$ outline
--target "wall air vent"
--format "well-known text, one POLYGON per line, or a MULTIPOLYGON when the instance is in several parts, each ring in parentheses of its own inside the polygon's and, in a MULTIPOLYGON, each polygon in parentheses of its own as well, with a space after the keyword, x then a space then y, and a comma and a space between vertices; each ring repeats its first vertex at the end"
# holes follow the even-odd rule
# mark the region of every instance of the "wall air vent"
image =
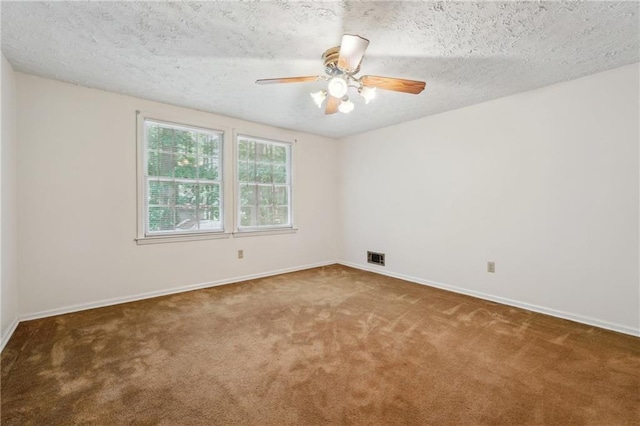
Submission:
POLYGON ((367 262, 373 264, 384 266, 385 266, 385 255, 384 253, 380 253, 368 251, 367 254, 367 262))

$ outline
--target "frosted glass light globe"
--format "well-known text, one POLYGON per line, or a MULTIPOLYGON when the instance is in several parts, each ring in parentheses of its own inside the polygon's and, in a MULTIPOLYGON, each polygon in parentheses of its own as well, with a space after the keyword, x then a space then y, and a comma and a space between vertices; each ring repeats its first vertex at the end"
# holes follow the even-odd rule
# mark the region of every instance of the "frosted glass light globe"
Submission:
POLYGON ((349 100, 347 99, 342 101, 340 105, 338 106, 338 110, 343 113, 347 113, 351 112, 354 108, 355 105, 349 100))
POLYGON ((323 102, 326 98, 327 92, 324 90, 320 90, 322 91, 314 92, 310 94, 313 100, 320 109, 321 107, 323 102))
POLYGON ((340 77, 334 77, 329 81, 328 86, 328 91, 330 95, 337 98, 341 98, 347 93, 348 87, 346 80, 340 77))
POLYGON ((366 104, 368 104, 371 100, 375 98, 376 92, 376 88, 374 87, 365 87, 363 86, 360 90, 360 94, 364 99, 366 104))

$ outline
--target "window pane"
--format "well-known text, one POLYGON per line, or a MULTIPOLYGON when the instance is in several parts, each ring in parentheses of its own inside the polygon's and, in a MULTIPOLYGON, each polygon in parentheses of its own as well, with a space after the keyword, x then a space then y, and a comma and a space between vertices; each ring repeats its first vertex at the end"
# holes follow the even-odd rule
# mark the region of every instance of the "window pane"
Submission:
POLYGON ((204 134, 198 134, 198 155, 204 157, 210 157, 219 155, 220 138, 218 135, 204 134))
POLYGON ((245 206, 241 208, 240 215, 240 225, 243 227, 253 227, 257 225, 255 218, 255 206, 245 206))
POLYGON ((250 163, 246 162, 242 162, 238 164, 239 182, 255 182, 256 180, 255 175, 256 177, 256 167, 255 163, 251 162, 250 163))
POLYGON ((248 141, 244 140, 239 140, 238 145, 238 159, 241 161, 245 161, 249 159, 250 157, 250 144, 248 141))
POLYGON ((274 204, 274 188, 270 186, 259 186, 259 206, 270 206, 274 204))
POLYGON ((200 221, 218 221, 219 223, 220 217, 220 211, 218 207, 212 208, 199 208, 197 212, 197 216, 198 216, 200 221))
POLYGON ((149 172, 149 176, 173 177, 174 167, 175 169, 176 157, 174 153, 168 153, 160 152, 158 155, 158 167, 157 174, 151 174, 151 169, 149 172))
POLYGON ((272 183, 273 179, 272 174, 272 169, 270 164, 258 163, 256 165, 256 181, 260 183, 272 183))
POLYGON ((173 208, 163 207, 149 207, 149 220, 148 227, 150 232, 156 232, 170 230, 174 230, 173 212, 173 208))
POLYGON ((198 161, 199 175, 200 179, 214 180, 218 180, 218 159, 215 157, 200 157, 198 161))
POLYGON ((289 201, 288 200, 288 188, 283 186, 279 187, 276 187, 274 191, 274 204, 280 206, 288 206, 289 201))
POLYGON ((206 209, 202 210, 200 208, 197 212, 198 222, 198 230, 213 230, 221 228, 221 223, 219 219, 219 210, 215 209, 206 209))
POLYGON ((278 165, 273 167, 273 182, 276 183, 283 183, 283 184, 287 182, 287 169, 285 165, 278 165))
POLYGON ((146 123, 147 141, 148 149, 153 151, 158 150, 160 145, 160 141, 159 137, 160 131, 159 127, 155 124, 150 123, 146 123))
POLYGON ((197 136, 194 132, 178 130, 174 130, 175 134, 175 152, 192 156, 196 155, 197 144, 196 143, 197 136))
POLYGON ((240 185, 240 206, 252 206, 256 205, 256 198, 257 186, 253 185, 240 185))
POLYGON ((177 183, 177 194, 176 205, 183 205, 194 206, 197 204, 198 186, 199 185, 195 184, 177 183))
POLYGON ((159 131, 158 135, 159 141, 159 149, 170 152, 174 152, 174 130, 170 128, 159 127, 159 131))
POLYGON ((271 206, 265 207, 260 206, 259 209, 258 222, 258 226, 265 226, 272 225, 274 224, 273 215, 273 209, 271 206))
POLYGON ((286 155, 286 148, 282 146, 274 146, 273 149, 272 162, 276 164, 280 164, 285 165, 287 160, 286 155))
POLYGON ((199 186, 198 206, 202 208, 219 207, 219 192, 220 188, 219 184, 207 184, 201 183, 199 186))
POLYGON ((197 162, 195 157, 184 155, 178 155, 174 171, 174 176, 178 178, 188 178, 193 179, 197 178, 197 162))
POLYGON ((198 230, 198 222, 196 218, 196 208, 187 208, 179 207, 175 209, 176 213, 176 230, 198 230))
POLYGON ((256 143, 255 146, 255 161, 260 162, 266 161, 269 162, 270 160, 270 155, 269 146, 263 143, 256 143))
POLYGON ((148 192, 148 204, 151 205, 167 206, 171 206, 175 205, 175 187, 174 182, 153 181, 149 181, 148 192))
POLYGON ((285 206, 286 207, 277 207, 275 210, 274 220, 274 224, 279 225, 283 225, 288 224, 289 220, 289 216, 288 214, 289 208, 285 206))
POLYGON ((147 167, 147 175, 152 176, 157 176, 158 170, 159 157, 157 152, 149 152, 147 158, 148 156, 147 167))

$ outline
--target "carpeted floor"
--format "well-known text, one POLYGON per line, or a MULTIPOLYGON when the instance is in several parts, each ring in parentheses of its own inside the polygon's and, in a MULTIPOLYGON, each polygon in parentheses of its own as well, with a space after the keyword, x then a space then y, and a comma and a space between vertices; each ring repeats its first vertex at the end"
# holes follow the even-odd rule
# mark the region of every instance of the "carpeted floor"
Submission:
POLYGON ((139 424, 191 425, 284 425, 347 424, 378 425, 549 424, 639 425, 640 419, 640 339, 337 265, 22 323, 2 353, 1 414, 2 425, 139 424))

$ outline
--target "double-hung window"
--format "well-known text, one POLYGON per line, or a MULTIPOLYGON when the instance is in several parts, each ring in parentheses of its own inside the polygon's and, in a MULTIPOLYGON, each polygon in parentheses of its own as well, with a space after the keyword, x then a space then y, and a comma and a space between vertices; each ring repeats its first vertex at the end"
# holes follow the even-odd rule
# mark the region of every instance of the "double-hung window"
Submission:
POLYGON ((238 135, 236 139, 237 175, 237 231, 257 231, 278 228, 293 228, 292 199, 292 171, 291 167, 292 159, 292 151, 290 143, 275 141, 242 135, 238 135))
POLYGON ((143 217, 144 237, 164 236, 220 232, 224 231, 222 206, 223 200, 222 150, 223 144, 223 131, 194 127, 143 118, 143 141, 144 175, 143 190, 144 210, 143 217))
POLYGON ((259 235, 295 232, 292 197, 292 143, 238 134, 233 141, 226 139, 232 130, 223 126, 223 130, 176 121, 172 121, 138 112, 138 231, 137 244, 144 244, 259 235))

